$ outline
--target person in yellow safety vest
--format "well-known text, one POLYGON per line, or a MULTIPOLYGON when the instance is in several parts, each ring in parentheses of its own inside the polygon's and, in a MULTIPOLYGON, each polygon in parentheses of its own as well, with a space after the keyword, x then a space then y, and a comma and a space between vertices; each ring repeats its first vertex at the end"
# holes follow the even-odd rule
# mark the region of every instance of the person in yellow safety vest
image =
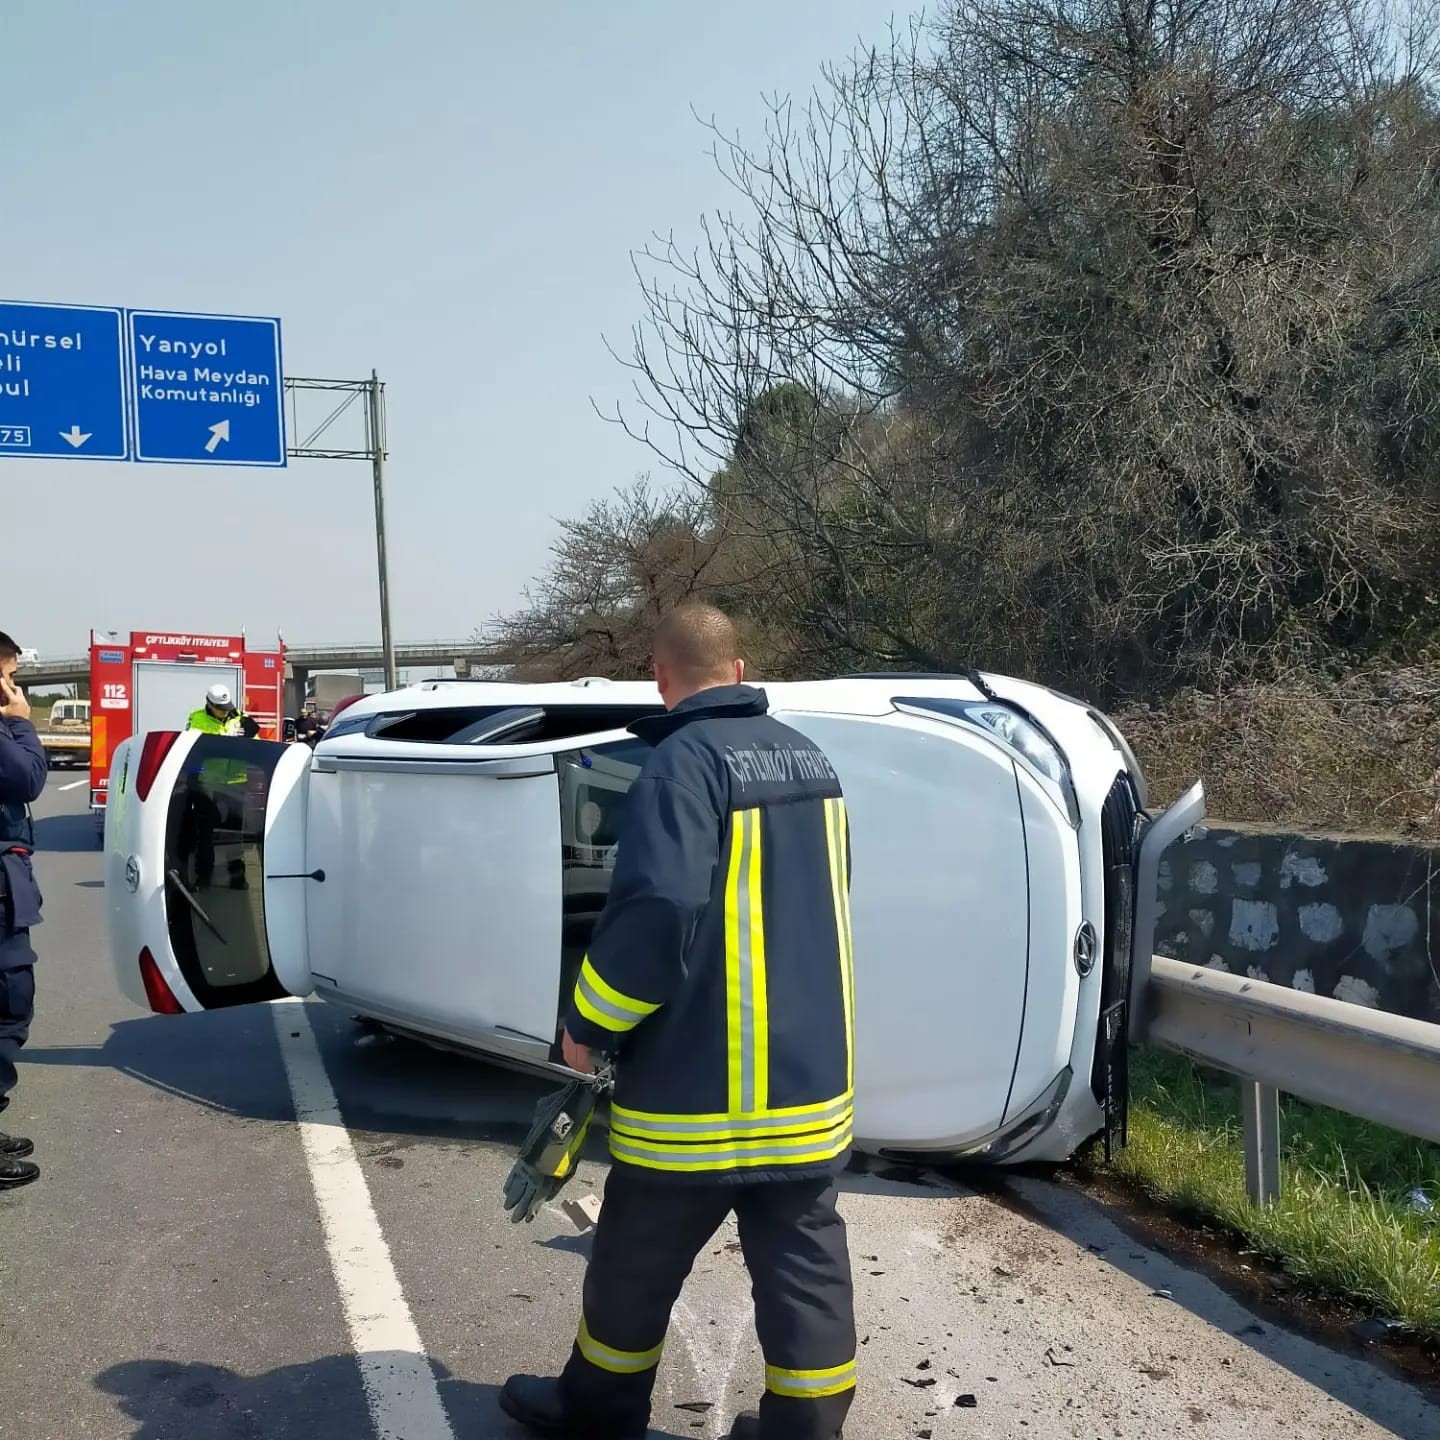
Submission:
POLYGON ((250 738, 258 734, 258 723, 251 717, 236 708, 229 687, 220 682, 209 687, 203 707, 192 712, 188 718, 186 729, 195 729, 214 734, 250 738))
MULTIPOLYGON (((202 759, 193 807, 197 831, 196 861, 198 886, 208 886, 214 866, 214 832, 218 825, 236 829, 243 828, 245 791, 250 771, 243 760, 213 756, 202 759)), ((236 738, 255 738, 259 727, 253 718, 236 708, 229 686, 218 682, 207 689, 204 706, 190 713, 186 728, 208 734, 236 738)), ((242 860, 231 862, 231 888, 247 888, 242 860)))

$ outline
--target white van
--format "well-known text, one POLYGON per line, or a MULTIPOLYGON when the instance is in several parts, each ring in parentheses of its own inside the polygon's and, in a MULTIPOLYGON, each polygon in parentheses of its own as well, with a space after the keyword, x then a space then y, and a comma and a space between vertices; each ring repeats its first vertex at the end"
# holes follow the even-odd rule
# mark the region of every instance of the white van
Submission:
MULTIPOLYGON (((444 680, 360 700, 341 714, 315 748, 168 731, 130 739, 116 752, 106 822, 106 883, 111 957, 123 992, 157 1012, 199 1011, 312 993, 401 1032, 536 1071, 563 1073, 557 1041, 576 971, 608 889, 621 808, 648 748, 625 727, 661 706, 652 684, 584 682, 551 686, 444 680)), ((815 739, 838 769, 851 818, 857 1026, 856 1134, 861 1149, 900 1156, 976 1156, 998 1161, 1062 1160, 1101 1129, 1123 1126, 1125 1023, 1135 914, 1134 871, 1146 831, 1144 780, 1125 742, 1104 715, 1042 687, 973 672, 966 677, 901 675, 765 685, 773 715, 815 739)))

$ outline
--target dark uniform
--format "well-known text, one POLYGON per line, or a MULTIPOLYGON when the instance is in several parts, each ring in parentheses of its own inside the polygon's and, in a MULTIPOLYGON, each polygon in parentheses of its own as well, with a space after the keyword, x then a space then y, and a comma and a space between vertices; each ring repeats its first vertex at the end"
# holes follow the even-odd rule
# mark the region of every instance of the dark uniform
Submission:
POLYGON ((853 990, 848 900, 850 861, 845 803, 833 767, 812 741, 768 716, 764 693, 744 685, 707 690, 631 728, 656 747, 627 797, 610 894, 574 991, 567 1029, 578 1043, 618 1056, 609 1136, 613 1165, 584 1287, 579 1335, 560 1384, 566 1412, 585 1434, 644 1435, 670 1312, 697 1254, 733 1210, 750 1273, 767 1376, 758 1432, 768 1440, 828 1440, 840 1434, 856 1384, 856 1344, 846 1229, 836 1210, 836 1177, 851 1152, 853 1106, 853 990))
POLYGON ((31 721, 0 717, 0 1110, 4 1109, 17 1080, 16 1062, 33 1018, 35 956, 28 931, 41 922, 41 896, 32 869, 33 832, 27 806, 44 791, 49 762, 31 721))

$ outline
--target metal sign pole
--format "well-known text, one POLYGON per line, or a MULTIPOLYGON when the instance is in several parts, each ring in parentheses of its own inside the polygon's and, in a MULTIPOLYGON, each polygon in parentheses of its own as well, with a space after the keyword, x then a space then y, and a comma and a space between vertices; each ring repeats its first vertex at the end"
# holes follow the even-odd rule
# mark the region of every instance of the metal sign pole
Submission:
MULTIPOLYGON (((383 491, 386 448, 384 385, 373 369, 370 379, 350 381, 287 376, 283 383, 295 410, 298 394, 323 392, 341 397, 326 417, 299 443, 291 446, 288 453, 291 458, 368 459, 372 465, 383 664, 387 689, 398 689, 399 677, 391 623, 383 491), (365 432, 363 449, 322 443, 337 422, 363 396, 365 400, 365 432)), ((292 420, 291 431, 300 434, 297 412, 292 420)))
POLYGON ((386 451, 385 441, 383 384, 379 381, 378 372, 372 370, 368 396, 370 437, 372 457, 382 646, 386 688, 391 691, 398 688, 398 676, 391 624, 388 582, 386 539, 384 521, 383 476, 386 451))

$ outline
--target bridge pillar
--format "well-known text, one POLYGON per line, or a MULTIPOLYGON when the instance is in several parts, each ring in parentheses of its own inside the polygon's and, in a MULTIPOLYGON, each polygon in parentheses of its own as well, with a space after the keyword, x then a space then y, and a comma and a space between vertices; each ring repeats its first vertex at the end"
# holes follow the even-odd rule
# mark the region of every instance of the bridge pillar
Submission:
POLYGON ((298 717, 302 707, 310 677, 309 668, 287 665, 287 678, 285 684, 285 716, 298 717))

